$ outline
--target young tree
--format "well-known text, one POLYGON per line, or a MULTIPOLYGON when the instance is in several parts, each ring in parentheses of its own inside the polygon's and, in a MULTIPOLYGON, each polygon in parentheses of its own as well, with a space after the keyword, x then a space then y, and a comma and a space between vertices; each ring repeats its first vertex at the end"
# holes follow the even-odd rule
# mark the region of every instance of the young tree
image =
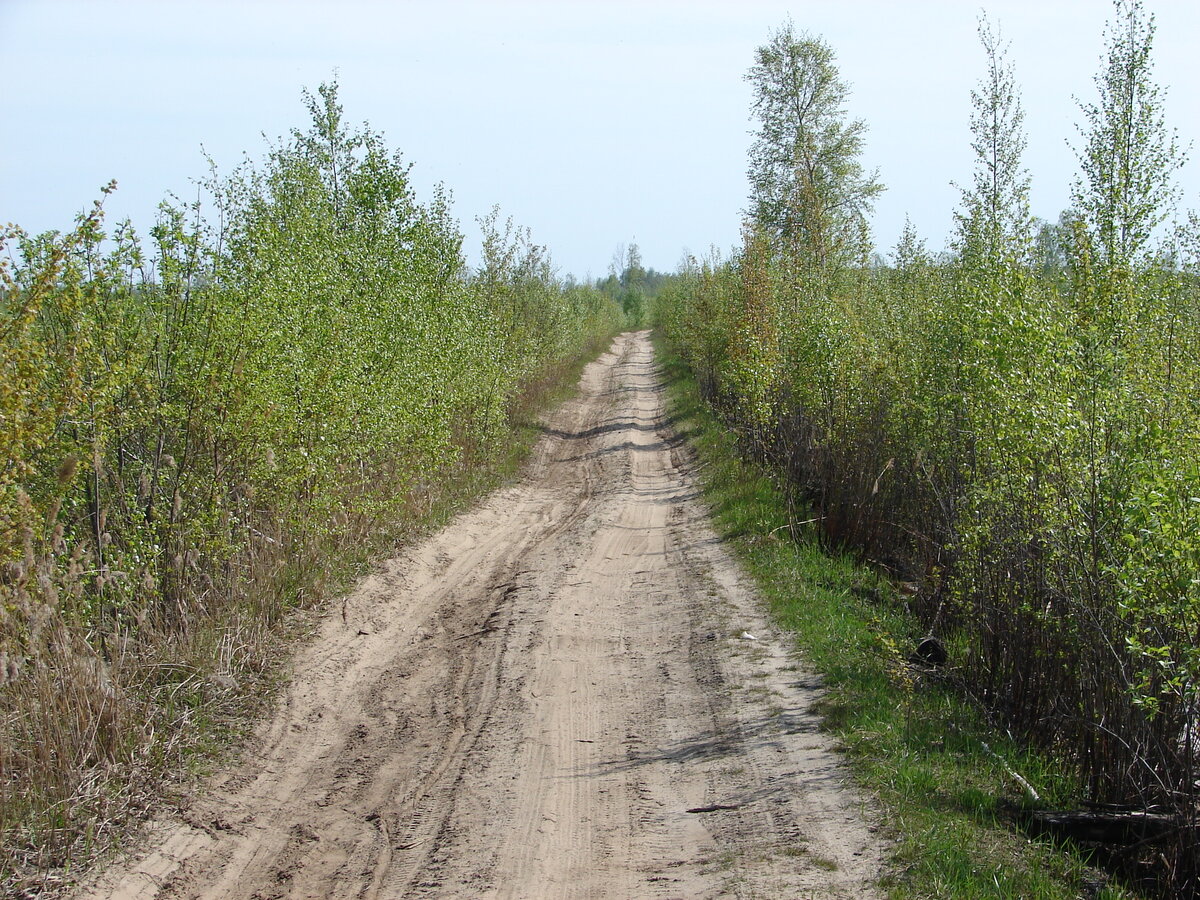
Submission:
POLYGON ((1011 255, 1027 255, 1032 237, 1032 219, 1029 206, 1030 178, 1021 161, 1027 142, 1023 130, 1024 116, 1012 66, 1007 57, 1007 47, 985 17, 980 17, 978 33, 987 58, 987 72, 971 94, 973 109, 970 122, 973 136, 971 145, 975 155, 975 167, 972 188, 962 190, 962 210, 957 215, 961 249, 967 260, 994 266, 1011 255))
POLYGON ((750 151, 751 216, 781 247, 824 268, 832 264, 861 264, 871 249, 867 219, 874 197, 883 189, 874 174, 865 173, 859 161, 866 125, 860 120, 847 120, 845 107, 850 87, 840 78, 831 48, 819 39, 803 33, 796 35, 790 21, 756 51, 756 63, 745 76, 754 88, 753 117, 758 123, 756 139, 750 151))
POLYGON ((640 249, 635 241, 628 248, 625 255, 624 267, 620 276, 620 283, 622 287, 620 298, 627 324, 633 327, 641 327, 645 314, 646 272, 643 267, 640 249))
POLYGON ((621 276, 621 283, 624 288, 642 287, 645 280, 646 274, 642 264, 641 250, 635 241, 629 246, 625 257, 624 266, 621 276))
POLYGON ((1052 280, 1061 276, 1067 265, 1066 249, 1071 227, 1071 213, 1063 210, 1056 224, 1038 218, 1034 220, 1035 234, 1033 248, 1034 264, 1045 279, 1052 280))
POLYGON ((303 90, 303 100, 313 122, 309 130, 292 129, 293 142, 300 154, 319 173, 340 225, 343 215, 345 182, 348 172, 354 165, 354 152, 363 144, 362 135, 350 135, 343 124, 343 109, 338 97, 339 86, 336 80, 331 83, 320 83, 317 97, 307 90, 303 90))
POLYGON ((1083 147, 1078 151, 1082 171, 1073 188, 1073 205, 1082 215, 1102 262, 1113 268, 1128 268, 1147 248, 1154 229, 1167 217, 1176 198, 1174 175, 1184 161, 1174 133, 1165 126, 1162 91, 1154 82, 1151 55, 1155 26, 1153 16, 1145 14, 1140 0, 1115 0, 1116 18, 1109 26, 1105 67, 1095 78, 1099 94, 1098 102, 1080 104, 1086 122, 1083 147))

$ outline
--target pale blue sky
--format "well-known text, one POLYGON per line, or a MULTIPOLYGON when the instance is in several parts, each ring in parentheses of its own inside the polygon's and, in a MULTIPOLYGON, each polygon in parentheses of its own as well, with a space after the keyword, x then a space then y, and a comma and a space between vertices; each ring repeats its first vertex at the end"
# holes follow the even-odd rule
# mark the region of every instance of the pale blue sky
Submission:
MULTIPOLYGON (((958 198, 951 182, 970 182, 969 91, 984 69, 974 26, 983 7, 1009 38, 1026 109, 1035 214, 1053 219, 1065 205, 1077 162, 1067 142, 1077 143, 1075 96, 1092 100, 1111 4, 1105 0, 996 0, 990 3, 859 0, 786 2, 464 2, 460 0, 338 3, 0 0, 0 94, 6 126, 0 146, 0 218, 34 231, 66 227, 112 177, 121 185, 107 204, 110 222, 128 215, 145 234, 166 191, 195 196, 191 181, 205 174, 204 150, 227 172, 246 155, 260 159, 271 139, 306 123, 300 93, 337 73, 347 118, 367 122, 414 165, 413 179, 423 198, 439 180, 450 188, 473 253, 474 218, 497 204, 546 244, 563 273, 603 275, 617 246, 636 240, 648 265, 673 271, 685 249, 699 255, 736 244, 745 205, 750 93, 743 77, 758 46, 787 18, 832 45, 843 77, 853 85, 850 112, 868 123, 865 160, 888 188, 877 204, 875 239, 884 251, 895 243, 907 213, 934 250, 944 246, 958 198)), ((1158 21, 1157 78, 1168 87, 1167 112, 1184 143, 1200 144, 1200 64, 1196 59, 1200 6, 1193 0, 1145 0, 1158 21)), ((1200 208, 1200 160, 1193 160, 1181 179, 1186 207, 1200 208)))

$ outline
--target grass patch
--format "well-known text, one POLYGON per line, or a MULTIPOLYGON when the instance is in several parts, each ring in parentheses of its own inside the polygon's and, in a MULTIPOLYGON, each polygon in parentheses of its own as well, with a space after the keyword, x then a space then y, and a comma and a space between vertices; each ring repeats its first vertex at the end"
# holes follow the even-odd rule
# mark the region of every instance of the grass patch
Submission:
POLYGON ((805 659, 823 676, 827 691, 820 708, 827 729, 842 741, 858 782, 880 800, 894 852, 885 886, 895 898, 1130 898, 1138 895, 1107 881, 1076 851, 1027 837, 1018 824, 1030 801, 1009 770, 1017 772, 1036 788, 1046 807, 1068 807, 1077 801, 1070 776, 1048 759, 1025 750, 991 727, 981 711, 950 688, 944 677, 923 673, 906 662, 921 636, 897 589, 874 571, 845 556, 831 555, 822 548, 815 530, 791 539, 785 498, 767 471, 740 455, 737 436, 720 423, 703 401, 687 366, 669 354, 655 338, 673 416, 699 458, 704 495, 716 523, 769 604, 776 622, 792 634, 805 659))

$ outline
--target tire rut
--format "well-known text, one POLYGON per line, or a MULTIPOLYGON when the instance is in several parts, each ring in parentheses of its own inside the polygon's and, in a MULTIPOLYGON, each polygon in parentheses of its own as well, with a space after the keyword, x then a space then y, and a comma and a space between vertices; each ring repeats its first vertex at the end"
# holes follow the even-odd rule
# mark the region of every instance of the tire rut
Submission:
POLYGON ((706 519, 688 450, 665 416, 661 380, 645 333, 630 333, 584 371, 580 397, 554 410, 520 480, 363 581, 296 656, 294 681, 238 766, 213 780, 185 814, 153 823, 145 847, 98 876, 78 893, 88 897, 471 897, 524 898, 873 897, 884 851, 867 805, 844 782, 840 763, 810 710, 820 685, 790 656, 706 519))

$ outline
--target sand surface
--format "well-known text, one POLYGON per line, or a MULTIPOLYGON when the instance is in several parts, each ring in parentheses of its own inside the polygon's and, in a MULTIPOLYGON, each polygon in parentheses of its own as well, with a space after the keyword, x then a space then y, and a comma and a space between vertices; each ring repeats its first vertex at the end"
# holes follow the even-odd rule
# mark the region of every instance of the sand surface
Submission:
POLYGON ((153 823, 144 846, 108 867, 79 896, 137 898, 431 897, 540 898, 873 898, 884 852, 871 808, 849 787, 843 765, 811 710, 819 686, 770 628, 752 589, 716 536, 697 497, 694 462, 665 415, 662 383, 646 333, 628 333, 583 372, 580 395, 545 417, 545 434, 520 478, 422 544, 381 566, 322 620, 317 636, 297 653, 294 680, 237 765, 205 783, 187 812, 153 823))

